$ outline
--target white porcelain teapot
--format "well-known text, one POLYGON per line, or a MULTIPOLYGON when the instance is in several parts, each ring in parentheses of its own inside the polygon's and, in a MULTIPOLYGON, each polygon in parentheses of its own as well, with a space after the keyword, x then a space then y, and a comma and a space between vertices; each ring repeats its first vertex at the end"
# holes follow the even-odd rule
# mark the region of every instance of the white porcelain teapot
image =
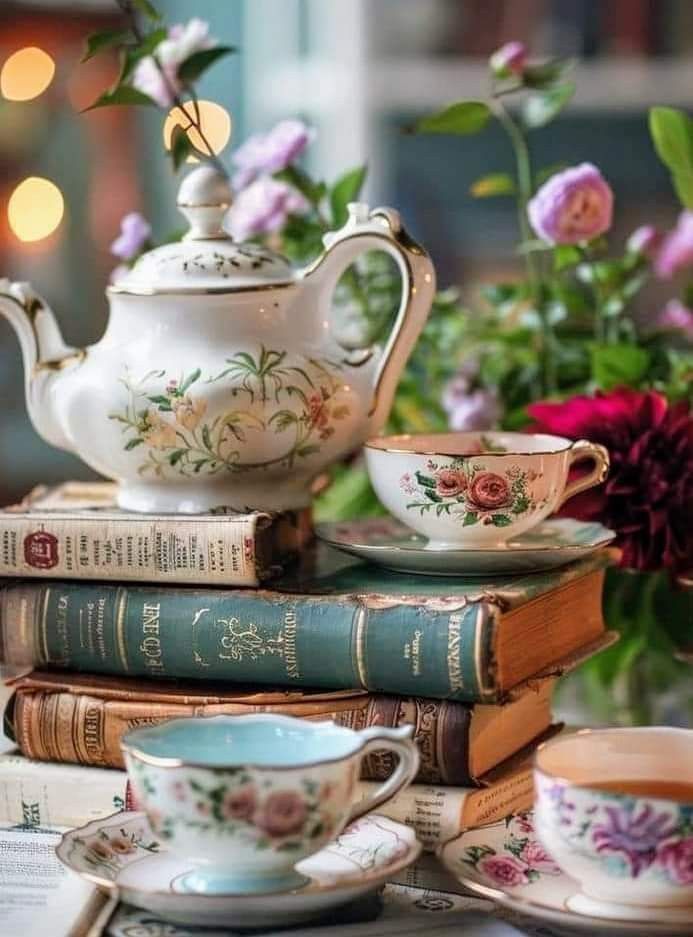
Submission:
POLYGON ((142 256, 128 273, 107 289, 111 317, 101 341, 83 350, 65 346, 51 309, 27 284, 0 280, 0 310, 15 327, 23 352, 28 410, 35 428, 48 443, 73 452, 96 471, 119 482, 119 506, 143 512, 200 512, 223 505, 238 510, 278 510, 308 505, 312 480, 324 469, 380 430, 389 413, 398 378, 428 315, 436 285, 431 258, 403 231, 397 211, 351 204, 347 224, 324 237, 325 251, 311 266, 295 272, 281 256, 257 244, 236 244, 221 227, 232 196, 225 177, 205 165, 186 176, 179 190, 178 205, 191 225, 182 242, 163 245, 142 256), (402 299, 394 328, 384 348, 355 352, 339 345, 331 319, 331 296, 342 273, 363 251, 384 250, 396 260, 402 279, 402 299))

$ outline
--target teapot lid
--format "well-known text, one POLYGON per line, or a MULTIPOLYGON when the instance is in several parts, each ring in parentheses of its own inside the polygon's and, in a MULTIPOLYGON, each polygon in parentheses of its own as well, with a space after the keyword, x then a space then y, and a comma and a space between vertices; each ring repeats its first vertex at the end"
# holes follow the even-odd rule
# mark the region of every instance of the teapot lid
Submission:
POLYGON ((110 292, 139 294, 225 292, 272 287, 292 283, 294 279, 293 270, 287 259, 257 243, 236 243, 223 227, 223 220, 231 204, 233 195, 228 179, 216 169, 206 165, 195 169, 184 178, 178 192, 177 205, 191 226, 181 241, 162 245, 142 255, 133 266, 109 288, 110 292))

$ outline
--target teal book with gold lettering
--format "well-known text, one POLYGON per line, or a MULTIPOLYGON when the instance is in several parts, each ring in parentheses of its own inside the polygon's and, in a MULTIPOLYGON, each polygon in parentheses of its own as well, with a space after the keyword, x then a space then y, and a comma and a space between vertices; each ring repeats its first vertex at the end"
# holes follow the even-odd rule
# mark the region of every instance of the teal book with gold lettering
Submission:
POLYGON ((312 565, 277 581, 273 590, 173 588, 151 585, 32 580, 10 582, 0 590, 0 655, 4 663, 92 673, 226 681, 256 685, 339 689, 363 687, 369 691, 473 702, 495 702, 517 684, 598 638, 604 631, 601 604, 603 573, 614 557, 607 550, 558 570, 504 578, 460 579, 409 576, 381 570, 321 546, 312 565))

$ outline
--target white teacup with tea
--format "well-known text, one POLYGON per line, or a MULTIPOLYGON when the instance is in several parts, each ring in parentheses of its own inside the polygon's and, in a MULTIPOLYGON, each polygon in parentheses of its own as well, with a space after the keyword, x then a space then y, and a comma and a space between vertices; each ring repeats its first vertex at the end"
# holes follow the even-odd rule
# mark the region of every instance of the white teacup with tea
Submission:
POLYGON ((381 502, 395 517, 429 540, 426 548, 436 550, 497 548, 536 526, 574 495, 605 481, 609 465, 608 451, 602 446, 585 440, 574 441, 553 435, 503 432, 403 435, 370 438, 365 445, 365 458, 372 484, 381 502), (594 463, 589 471, 572 481, 567 480, 571 466, 582 461, 594 463))

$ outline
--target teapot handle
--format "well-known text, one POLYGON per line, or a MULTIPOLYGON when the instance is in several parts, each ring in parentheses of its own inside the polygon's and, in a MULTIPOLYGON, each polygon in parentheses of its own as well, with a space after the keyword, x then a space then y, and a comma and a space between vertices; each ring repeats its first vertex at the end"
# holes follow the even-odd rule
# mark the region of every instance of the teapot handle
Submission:
POLYGON ((436 288, 434 266, 429 256, 403 229, 398 211, 388 208, 377 208, 371 211, 367 204, 351 202, 348 206, 348 220, 340 230, 326 234, 323 239, 325 250, 312 266, 303 271, 302 277, 316 283, 321 293, 319 300, 321 304, 329 305, 337 283, 347 268, 362 254, 369 251, 383 251, 389 254, 397 264, 402 280, 402 296, 394 325, 379 360, 373 379, 373 398, 369 411, 370 433, 376 433, 381 429, 389 414, 400 374, 427 319, 436 288))

